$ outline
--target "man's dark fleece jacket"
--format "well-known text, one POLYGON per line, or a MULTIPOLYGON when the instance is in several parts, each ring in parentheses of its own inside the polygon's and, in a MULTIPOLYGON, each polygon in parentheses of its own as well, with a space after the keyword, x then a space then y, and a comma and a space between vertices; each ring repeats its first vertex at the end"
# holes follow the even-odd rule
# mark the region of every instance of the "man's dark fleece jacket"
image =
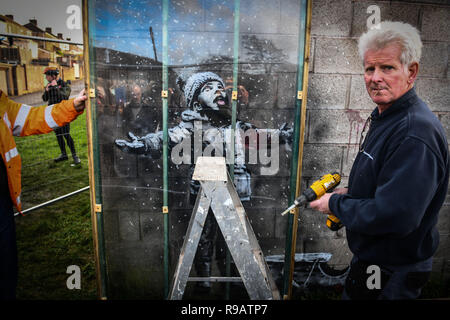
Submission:
POLYGON ((330 209, 345 225, 349 248, 358 259, 380 265, 406 265, 423 261, 433 256, 437 249, 439 241, 439 234, 436 227, 438 220, 438 213, 446 197, 449 179, 449 159, 448 146, 443 127, 437 118, 417 95, 414 87, 394 102, 387 110, 379 114, 377 107, 371 114, 372 122, 364 144, 364 150, 358 153, 352 168, 349 179, 348 194, 343 195, 333 194, 329 202, 330 209))

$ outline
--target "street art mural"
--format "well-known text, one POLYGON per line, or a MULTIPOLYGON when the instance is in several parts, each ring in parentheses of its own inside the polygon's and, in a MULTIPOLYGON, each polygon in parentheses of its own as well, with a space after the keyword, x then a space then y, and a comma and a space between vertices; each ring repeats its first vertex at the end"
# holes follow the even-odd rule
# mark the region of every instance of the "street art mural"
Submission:
MULTIPOLYGON (((251 175, 245 163, 257 164, 258 153, 259 159, 270 167, 261 169, 261 175, 275 175, 279 168, 279 143, 285 144, 292 141, 293 130, 287 128, 285 122, 280 129, 272 130, 265 130, 257 129, 249 123, 238 120, 236 124, 234 142, 232 136, 231 116, 229 103, 223 79, 213 72, 202 72, 191 75, 185 80, 178 76, 177 82, 185 97, 186 109, 181 114, 181 122, 176 126, 169 129, 169 147, 171 151, 171 161, 176 164, 194 164, 198 156, 212 156, 225 157, 228 164, 233 163, 234 183, 238 194, 242 202, 250 201, 251 195, 251 175), (246 150, 249 155, 246 162, 246 150), (234 149, 229 145, 234 144, 234 149)), ((197 257, 195 263, 197 273, 205 277, 211 277, 211 265, 214 247, 213 243, 218 230, 215 219, 211 212, 205 223, 197 252, 197 257)), ((115 144, 125 152, 143 154, 147 154, 152 157, 158 157, 155 153, 161 153, 163 142, 163 131, 159 131, 139 137, 130 132, 128 134, 130 140, 116 139, 115 144)), ((225 249, 223 237, 219 234, 216 255, 222 276, 225 276, 225 249)), ((199 181, 190 180, 190 202, 193 206, 200 187, 199 181)), ((211 283, 199 281, 198 285, 209 288, 211 283)), ((190 171, 192 174, 195 166, 190 166, 190 171)))

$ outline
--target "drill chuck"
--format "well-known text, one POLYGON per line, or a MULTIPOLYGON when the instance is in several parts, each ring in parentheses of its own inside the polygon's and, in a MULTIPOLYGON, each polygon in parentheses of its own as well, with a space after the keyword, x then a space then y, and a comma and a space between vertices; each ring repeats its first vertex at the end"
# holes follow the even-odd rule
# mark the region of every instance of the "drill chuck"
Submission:
MULTIPOLYGON (((323 196, 326 192, 331 190, 335 188, 339 184, 341 180, 341 176, 337 172, 333 172, 335 173, 325 175, 319 180, 316 181, 299 196, 290 207, 281 214, 284 215, 295 207, 299 207, 307 203, 315 200, 323 196)), ((333 231, 337 231, 343 226, 339 219, 333 215, 328 215, 326 225, 333 231)))
POLYGON ((303 195, 300 196, 296 199, 294 201, 295 206, 298 207, 299 207, 307 203, 308 202, 307 198, 303 195))

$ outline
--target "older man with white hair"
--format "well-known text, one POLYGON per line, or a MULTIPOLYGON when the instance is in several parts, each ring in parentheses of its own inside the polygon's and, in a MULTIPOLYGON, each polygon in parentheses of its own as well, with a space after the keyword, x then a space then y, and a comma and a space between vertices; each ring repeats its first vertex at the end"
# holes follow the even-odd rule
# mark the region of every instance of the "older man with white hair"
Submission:
POLYGON ((432 267, 432 258, 439 244, 437 225, 439 211, 446 197, 449 179, 449 159, 448 146, 442 124, 415 92, 414 83, 418 74, 422 45, 418 31, 411 25, 399 22, 382 22, 379 27, 368 31, 359 38, 358 48, 364 67, 364 78, 368 94, 377 106, 370 115, 364 127, 357 156, 350 174, 348 188, 342 188, 311 203, 311 208, 337 216, 346 228, 348 244, 354 255, 343 295, 343 299, 414 299, 420 296, 421 290, 428 280, 432 267))

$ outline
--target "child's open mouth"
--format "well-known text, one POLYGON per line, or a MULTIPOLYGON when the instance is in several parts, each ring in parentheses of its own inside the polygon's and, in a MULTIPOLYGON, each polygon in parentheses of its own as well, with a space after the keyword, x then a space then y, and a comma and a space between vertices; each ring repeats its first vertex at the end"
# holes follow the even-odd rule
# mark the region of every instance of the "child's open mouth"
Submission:
POLYGON ((213 101, 218 105, 221 106, 224 106, 226 103, 225 99, 221 96, 220 96, 218 97, 213 101))

